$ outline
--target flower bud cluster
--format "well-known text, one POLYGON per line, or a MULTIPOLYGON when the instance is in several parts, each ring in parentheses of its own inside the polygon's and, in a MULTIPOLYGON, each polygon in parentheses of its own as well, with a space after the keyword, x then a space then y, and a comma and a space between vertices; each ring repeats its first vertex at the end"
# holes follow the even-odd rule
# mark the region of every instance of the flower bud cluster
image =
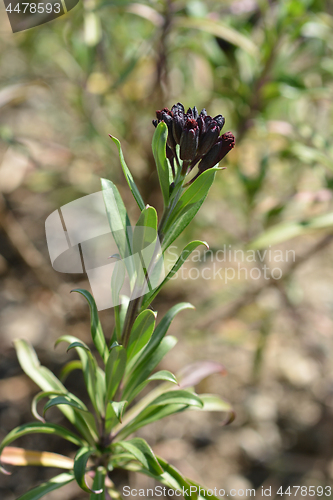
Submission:
POLYGON ((152 120, 155 128, 159 122, 164 121, 168 128, 167 151, 167 155, 174 171, 173 161, 176 156, 176 145, 179 145, 180 149, 179 155, 185 169, 184 173, 190 172, 195 165, 199 163, 198 168, 198 175, 204 171, 218 164, 235 145, 235 139, 232 133, 228 132, 220 136, 225 120, 222 115, 218 115, 213 118, 207 114, 204 108, 199 114, 196 107, 189 108, 186 113, 184 107, 181 103, 177 103, 170 110, 166 108, 156 111, 157 120, 152 120))

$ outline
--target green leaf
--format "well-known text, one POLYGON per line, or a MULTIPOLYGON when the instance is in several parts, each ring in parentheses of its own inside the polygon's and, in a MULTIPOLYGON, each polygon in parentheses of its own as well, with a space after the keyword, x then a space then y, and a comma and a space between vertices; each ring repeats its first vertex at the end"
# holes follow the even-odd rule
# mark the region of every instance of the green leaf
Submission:
POLYGON ((79 347, 84 349, 89 352, 91 352, 90 348, 83 342, 79 341, 75 341, 70 344, 67 349, 66 352, 69 352, 71 349, 79 347))
MULTIPOLYGON (((40 363, 33 348, 24 340, 15 340, 14 343, 20 365, 24 372, 44 391, 50 391, 54 390, 66 394, 67 390, 59 380, 55 376, 52 372, 45 367, 40 365, 40 363)), ((95 429, 88 425, 88 424, 82 415, 74 408, 68 406, 64 406, 60 408, 62 412, 71 423, 75 426, 85 439, 87 441, 92 444, 97 438, 97 433, 95 433, 95 429)))
POLYGON ((203 408, 191 408, 195 410, 199 409, 199 410, 203 411, 207 411, 222 412, 228 414, 223 424, 228 424, 232 422, 235 417, 235 413, 230 403, 222 399, 218 396, 213 394, 200 394, 200 398, 203 403, 203 408))
POLYGON ((112 274, 111 283, 112 301, 114 308, 115 323, 116 335, 118 342, 120 342, 122 329, 120 311, 120 293, 125 279, 126 271, 125 266, 123 261, 117 260, 115 263, 114 268, 112 274))
POLYGON ((95 451, 93 448, 86 447, 82 447, 77 453, 74 459, 74 475, 77 482, 81 489, 87 492, 92 493, 90 492, 97 494, 102 492, 102 489, 96 490, 92 489, 87 485, 85 475, 86 473, 87 463, 90 457, 95 451))
POLYGON ((113 401, 109 402, 109 404, 111 407, 113 412, 117 419, 120 423, 122 422, 122 418, 125 408, 128 403, 127 401, 122 401, 118 402, 113 401))
POLYGON ((46 451, 41 451, 31 450, 24 448, 12 447, 8 446, 4 448, 2 455, 2 463, 9 464, 15 466, 33 466, 52 467, 70 470, 73 470, 73 459, 59 454, 46 451))
POLYGON ((118 441, 115 445, 121 447, 130 453, 142 464, 144 468, 150 471, 155 474, 159 475, 163 473, 163 469, 158 462, 152 449, 144 439, 140 438, 134 438, 127 441, 118 441))
POLYGON ((81 361, 77 360, 72 360, 64 365, 64 366, 61 370, 59 377, 62 383, 63 383, 71 372, 77 369, 82 370, 82 365, 81 361))
POLYGON ((172 390, 160 395, 151 402, 125 427, 123 431, 119 432, 121 436, 125 430, 126 435, 135 431, 139 428, 155 421, 165 418, 164 417, 183 410, 190 406, 203 408, 203 403, 197 395, 188 391, 182 390, 172 390))
POLYGON ((152 292, 147 294, 145 299, 142 305, 142 310, 149 306, 153 299, 155 298, 162 288, 177 272, 189 256, 197 247, 201 245, 205 245, 208 250, 209 248, 208 243, 198 240, 191 242, 184 248, 176 262, 168 274, 159 286, 152 292))
POLYGON ((121 424, 125 408, 128 402, 126 401, 117 402, 113 401, 109 401, 106 408, 105 425, 105 432, 110 433, 112 429, 115 425, 119 423, 121 424))
POLYGON ((133 236, 133 253, 136 271, 136 289, 141 290, 146 284, 146 279, 150 290, 152 287, 151 281, 157 257, 157 214, 154 208, 147 205, 145 209, 142 212, 134 229, 133 236))
POLYGON ((91 319, 91 331, 92 339, 97 350, 105 363, 107 359, 108 355, 108 350, 101 324, 99 318, 97 309, 95 301, 91 294, 87 290, 81 289, 75 289, 71 292, 77 292, 84 296, 89 304, 91 319))
POLYGON ((174 374, 166 370, 161 370, 152 375, 138 386, 136 387, 134 391, 131 392, 130 396, 131 400, 135 398, 149 383, 151 381, 157 380, 170 382, 178 385, 178 382, 174 374))
POLYGON ((97 406, 99 409, 100 414, 104 419, 105 415, 105 404, 106 396, 105 377, 105 373, 101 368, 97 366, 96 373, 96 400, 97 406))
POLYGON ((60 396, 53 398, 45 404, 43 412, 43 415, 45 415, 46 411, 50 408, 54 406, 63 405, 68 405, 78 409, 78 410, 88 412, 87 408, 82 402, 80 403, 69 396, 60 396))
POLYGON ((174 374, 167 370, 161 370, 156 373, 152 375, 148 378, 148 381, 157 380, 162 380, 170 382, 178 385, 178 383, 177 379, 174 374))
POLYGON ((38 420, 43 423, 45 423, 45 419, 39 415, 38 411, 37 410, 37 406, 39 401, 46 397, 55 396, 61 395, 62 393, 58 391, 42 391, 35 395, 32 401, 31 407, 31 411, 34 417, 38 420))
POLYGON ((59 475, 33 489, 19 497, 17 500, 38 500, 47 494, 51 492, 64 486, 74 480, 74 477, 72 473, 63 473, 59 475))
POLYGON ((83 446, 85 444, 83 440, 78 436, 72 432, 63 427, 56 424, 48 423, 33 422, 19 426, 12 430, 7 435, 3 440, 0 445, 0 457, 4 448, 17 439, 23 436, 28 434, 41 433, 45 434, 56 435, 73 443, 79 446, 83 446))
POLYGON ((147 406, 161 406, 175 404, 181 404, 203 408, 203 403, 199 396, 191 392, 184 390, 173 390, 165 393, 159 396, 147 406))
POLYGON ((131 331, 129 342, 127 349, 128 361, 132 359, 149 341, 153 332, 155 325, 156 317, 156 313, 149 309, 146 309, 139 314, 135 321, 131 331))
POLYGON ((127 182, 134 197, 141 211, 145 208, 145 205, 140 193, 134 181, 131 173, 125 162, 120 142, 118 139, 110 135, 110 137, 117 146, 119 153, 120 162, 127 182))
POLYGON ((20 365, 24 372, 40 387, 44 390, 57 390, 67 394, 67 390, 54 374, 47 368, 41 365, 32 346, 29 345, 27 341, 16 339, 14 344, 20 365))
POLYGON ((124 374, 126 366, 126 358, 127 360, 126 350, 120 345, 112 348, 106 365, 105 382, 106 380, 106 403, 111 400, 116 392, 124 374))
MULTIPOLYGON (((146 379, 149 375, 163 358, 177 343, 177 339, 170 335, 163 339, 158 347, 150 358, 145 367, 145 371, 144 378, 146 379)), ((157 391, 151 391, 154 393, 152 398, 151 393, 138 403, 132 407, 129 411, 127 411, 124 417, 124 421, 122 425, 117 425, 114 430, 115 432, 119 431, 133 419, 156 395, 155 393, 160 394, 163 389, 160 385, 157 391)), ((130 391, 130 396, 132 400, 133 398, 132 393, 136 394, 138 389, 135 389, 135 391, 130 391)), ((127 396, 126 400, 130 403, 130 399, 127 396)), ((125 383, 125 388, 124 393, 128 387, 125 383)))
POLYGON ((168 336, 165 338, 163 338, 159 344, 153 352, 141 362, 141 356, 140 359, 140 363, 136 365, 132 373, 129 377, 128 381, 124 385, 124 389, 123 396, 125 400, 132 401, 134 392, 136 395, 136 388, 138 388, 143 381, 145 381, 150 374, 160 362, 167 353, 174 347, 177 342, 176 338, 172 336, 168 336))
POLYGON ((63 335, 56 340, 55 346, 62 342, 67 342, 70 344, 67 351, 74 347, 79 356, 82 364, 82 370, 87 391, 94 408, 98 415, 104 415, 104 405, 102 404, 104 399, 103 395, 100 390, 100 385, 97 385, 97 372, 98 368, 96 360, 92 354, 89 347, 84 342, 80 341, 75 337, 70 335, 63 335))
POLYGON ((249 246, 250 249, 260 249, 283 242, 318 229, 325 229, 333 226, 333 211, 322 215, 301 221, 282 222, 268 229, 254 240, 249 246))
POLYGON ((164 470, 164 474, 162 476, 165 481, 167 481, 167 484, 174 488, 184 492, 184 497, 193 500, 197 500, 197 495, 190 491, 189 484, 188 480, 182 476, 182 474, 174 467, 167 462, 162 459, 158 457, 158 461, 161 466, 164 470))
POLYGON ((163 249, 168 248, 171 244, 183 231, 192 220, 202 205, 214 180, 216 172, 220 168, 214 167, 203 172, 187 189, 180 198, 175 207, 164 229, 163 249))
MULTIPOLYGON (((124 259, 132 254, 131 247, 131 224, 124 204, 117 188, 110 180, 105 179, 101 179, 102 189, 106 210, 111 231, 118 248, 120 254, 123 260, 124 259)), ((130 262, 130 259, 126 259, 126 262, 130 262)), ((131 272, 129 271, 129 275, 132 276, 131 272)))
POLYGON ((175 316, 180 312, 185 309, 195 309, 190 303, 179 303, 172 307, 165 315, 155 329, 151 337, 149 342, 140 357, 140 361, 135 370, 136 375, 138 375, 148 359, 158 346, 159 344, 166 334, 171 323, 175 316))
POLYGON ((168 133, 167 125, 163 122, 160 122, 157 126, 154 133, 152 144, 152 148, 155 161, 161 189, 163 197, 165 207, 168 206, 169 200, 169 188, 171 181, 172 176, 170 167, 166 155, 166 145, 168 133))
POLYGON ((95 493, 95 492, 91 493, 90 498, 90 500, 105 500, 105 483, 106 471, 104 467, 101 466, 96 469, 95 474, 93 485, 93 490, 96 491, 100 491, 99 493, 95 493))
MULTIPOLYGON (((126 463, 122 465, 122 468, 127 470, 141 473, 153 478, 159 482, 175 491, 180 492, 180 496, 179 494, 175 496, 176 498, 182 496, 187 499, 193 500, 197 500, 199 498, 196 493, 190 490, 190 481, 186 478, 183 477, 179 471, 162 459, 158 457, 156 457, 159 463, 164 470, 163 474, 159 475, 154 474, 146 469, 140 467, 135 463, 126 463)), ((213 499, 216 500, 216 497, 212 496, 213 499)))
POLYGON ((133 239, 133 254, 139 253, 143 250, 149 245, 155 242, 157 237, 157 213, 155 209, 151 206, 147 205, 142 211, 137 222, 134 230, 133 239))

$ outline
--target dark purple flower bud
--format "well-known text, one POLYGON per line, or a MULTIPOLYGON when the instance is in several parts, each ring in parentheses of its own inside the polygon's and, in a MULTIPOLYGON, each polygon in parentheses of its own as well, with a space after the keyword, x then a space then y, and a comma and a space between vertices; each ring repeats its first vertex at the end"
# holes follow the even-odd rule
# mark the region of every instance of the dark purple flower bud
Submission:
POLYGON ((187 119, 192 119, 193 117, 193 112, 191 108, 188 108, 187 113, 186 111, 186 115, 187 119))
POLYGON ((195 105, 192 110, 193 117, 196 121, 199 116, 198 110, 197 109, 195 105))
POLYGON ((235 145, 235 138, 231 132, 227 132, 217 139, 215 144, 202 159, 198 167, 199 173, 201 173, 206 170, 213 167, 221 161, 231 149, 233 149, 235 145))
POLYGON ((197 152, 199 133, 199 128, 197 123, 195 119, 188 119, 186 123, 181 136, 180 145, 180 158, 185 161, 192 161, 195 157, 197 152))
POLYGON ((172 149, 174 149, 176 144, 175 140, 173 136, 173 119, 172 112, 167 108, 162 109, 164 110, 158 110, 156 111, 156 115, 159 121, 163 121, 166 123, 168 130, 168 135, 167 142, 168 146, 172 149))
POLYGON ((183 103, 178 102, 177 104, 173 105, 172 109, 171 107, 171 112, 173 113, 177 110, 183 114, 185 114, 185 110, 183 105, 181 104, 183 103))
POLYGON ((207 116, 207 112, 205 108, 203 108, 200 113, 200 116, 207 116))
POLYGON ((206 154, 213 147, 217 140, 219 136, 220 130, 218 124, 214 121, 216 120, 212 120, 207 130, 200 135, 199 140, 198 153, 197 151, 198 156, 202 156, 206 154))
POLYGON ((197 120, 197 122, 199 129, 199 133, 200 137, 205 133, 207 129, 205 120, 203 116, 201 115, 200 115, 197 120))
POLYGON ((222 115, 218 115, 213 118, 213 119, 217 124, 219 127, 220 131, 221 131, 225 123, 225 119, 222 115))
POLYGON ((176 144, 180 144, 180 141, 182 133, 185 123, 185 116, 184 111, 182 106, 182 108, 174 106, 172 109, 173 109, 173 134, 176 144))

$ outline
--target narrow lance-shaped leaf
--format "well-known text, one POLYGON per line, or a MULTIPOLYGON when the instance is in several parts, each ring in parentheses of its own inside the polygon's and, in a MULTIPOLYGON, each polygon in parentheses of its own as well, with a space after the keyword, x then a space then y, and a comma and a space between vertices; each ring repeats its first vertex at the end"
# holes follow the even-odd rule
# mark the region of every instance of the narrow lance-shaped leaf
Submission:
POLYGON ((112 348, 110 353, 106 367, 105 377, 106 383, 106 403, 111 400, 116 392, 124 374, 126 365, 126 349, 119 345, 112 348))
POLYGON ((143 382, 151 372, 147 372, 147 368, 150 366, 149 359, 165 335, 172 321, 176 314, 185 309, 189 308, 193 309, 192 305, 188 303, 181 303, 172 307, 162 319, 155 329, 147 346, 143 351, 136 366, 125 385, 123 397, 128 400, 128 396, 134 388, 143 382))
POLYGON ((68 405, 73 407, 76 408, 81 411, 88 412, 88 410, 86 406, 81 402, 79 402, 71 398, 71 397, 67 395, 65 396, 60 396, 53 398, 47 403, 45 404, 43 412, 43 415, 45 415, 46 411, 50 408, 54 406, 63 405, 68 405))
POLYGON ((154 473, 159 475, 163 473, 163 469, 158 462, 152 449, 144 439, 140 438, 134 438, 127 441, 118 441, 115 445, 121 447, 131 453, 145 468, 154 473))
MULTIPOLYGON (((148 476, 152 478, 171 489, 177 492, 174 496, 177 497, 181 497, 183 495, 185 499, 194 500, 198 500, 198 496, 194 490, 194 488, 190 491, 190 482, 187 478, 183 477, 181 473, 167 462, 159 457, 156 457, 159 463, 164 471, 162 475, 157 475, 133 462, 128 462, 122 465, 122 468, 131 471, 139 472, 148 476)), ((212 496, 212 500, 218 500, 213 494, 212 496)))
POLYGON ((136 270, 136 289, 141 289, 148 280, 147 286, 151 289, 150 279, 157 256, 157 214, 154 208, 148 205, 141 213, 133 233, 133 258, 136 270))
POLYGON ((174 374, 166 370, 162 370, 155 373, 149 377, 145 380, 131 392, 130 396, 130 400, 132 400, 152 381, 163 381, 170 382, 170 383, 178 385, 178 382, 174 374))
POLYGON ((184 390, 176 390, 172 391, 169 391, 159 396, 147 406, 162 406, 172 404, 183 404, 191 406, 195 406, 203 409, 203 403, 199 396, 191 392, 184 390))
POLYGON ((93 485, 93 489, 94 491, 90 496, 90 500, 105 500, 105 483, 106 471, 104 467, 101 466, 96 469, 95 474, 93 485))
POLYGON ((100 403, 103 399, 102 395, 99 390, 96 379, 97 377, 97 363, 88 346, 84 342, 80 341, 75 337, 70 335, 64 335, 58 338, 55 345, 57 345, 62 342, 67 342, 70 344, 67 349, 68 351, 74 348, 79 356, 82 364, 82 370, 87 391, 91 401, 98 415, 103 414, 103 407, 101 407, 100 403))
MULTIPOLYGON (((20 365, 25 373, 44 391, 50 391, 54 390, 62 392, 66 394, 67 390, 59 380, 55 376, 52 372, 45 367, 41 365, 33 348, 24 340, 15 340, 14 343, 20 365)), ((89 443, 94 443, 94 440, 97 439, 97 434, 95 434, 94 429, 89 426, 81 414, 73 408, 68 406, 60 407, 62 412, 84 437, 89 443)))
POLYGON ((19 497, 17 500, 38 500, 47 494, 51 492, 64 486, 74 480, 73 474, 69 473, 63 473, 42 484, 19 497))
POLYGON ((102 190, 108 219, 111 231, 118 248, 121 258, 124 259, 132 254, 131 247, 131 224, 124 204, 117 188, 110 180, 104 179, 101 180, 102 186, 102 190))
POLYGON ((114 401, 112 401, 108 403, 106 414, 105 425, 106 431, 109 432, 110 430, 116 422, 122 422, 122 418, 126 407, 128 403, 127 401, 122 401, 118 402, 114 401))
POLYGON ((203 407, 199 408, 191 407, 191 409, 195 410, 219 412, 224 413, 225 417, 221 423, 224 425, 230 424, 235 418, 235 412, 233 408, 230 403, 222 399, 218 396, 213 394, 200 394, 200 398, 203 403, 203 407))
POLYGON ((65 456, 55 453, 44 451, 28 450, 28 449, 13 447, 5 447, 2 454, 1 460, 4 463, 16 466, 37 466, 61 468, 71 470, 73 467, 73 460, 65 456))
POLYGON ((166 155, 166 145, 168 133, 167 125, 163 122, 160 122, 157 126, 154 133, 152 144, 152 148, 154 157, 156 164, 159 181, 162 193, 165 206, 168 206, 169 200, 169 192, 171 181, 171 170, 166 155))
POLYGON ((116 335, 118 342, 120 342, 122 329, 120 313, 120 304, 121 302, 120 297, 120 293, 124 283, 126 271, 125 266, 122 260, 116 260, 112 274, 111 283, 111 289, 112 301, 114 308, 115 323, 116 335))
POLYGON ((40 433, 52 435, 56 435, 73 443, 80 447, 85 445, 85 442, 78 436, 72 432, 63 427, 56 424, 48 423, 33 422, 17 427, 9 432, 3 440, 0 445, 0 462, 1 460, 1 454, 3 449, 17 439, 25 435, 29 434, 40 433))
POLYGON ((117 439, 123 439, 140 428, 170 415, 184 410, 190 407, 194 406, 199 408, 203 407, 203 403, 197 395, 188 391, 176 390, 174 391, 169 391, 159 396, 150 403, 137 415, 127 424, 122 428, 117 436, 117 439))
MULTIPOLYGON (((144 379, 146 379, 149 375, 155 368, 160 362, 167 353, 176 345, 178 339, 173 336, 169 335, 163 339, 157 348, 152 355, 151 355, 144 368, 144 379)), ((117 425, 113 431, 117 432, 135 417, 148 404, 158 395, 164 390, 161 386, 156 389, 158 390, 152 391, 154 394, 152 397, 151 393, 140 401, 129 410, 126 413, 124 417, 123 424, 117 425)), ((130 397, 126 397, 128 401, 131 401, 133 392, 130 392, 130 397)), ((126 383, 125 386, 127 388, 126 383)))
POLYGON ((117 146, 119 153, 120 162, 127 182, 134 197, 141 211, 142 210, 143 210, 145 206, 144 202, 138 189, 134 181, 131 173, 125 161, 122 150, 121 145, 119 140, 111 135, 109 135, 112 140, 117 146))
POLYGON ((146 309, 139 314, 135 321, 131 331, 129 342, 127 349, 128 356, 128 360, 132 359, 148 342, 153 332, 155 325, 156 317, 156 313, 149 309, 146 309))
POLYGON ((333 212, 329 212, 312 218, 299 221, 285 221, 275 225, 273 227, 269 228, 251 242, 249 246, 250 249, 260 249, 289 240, 293 238, 313 231, 317 229, 325 229, 333 226, 333 212))
POLYGON ((34 397, 31 404, 31 411, 34 417, 38 420, 43 423, 45 423, 45 419, 38 413, 37 406, 39 402, 40 401, 45 398, 53 396, 53 397, 61 395, 62 393, 58 391, 42 391, 34 396, 34 397))
POLYGON ((96 490, 89 488, 86 481, 86 473, 87 463, 90 457, 94 452, 95 450, 91 448, 86 447, 82 447, 77 453, 74 459, 74 475, 77 482, 81 489, 89 493, 93 492, 93 493, 97 494, 104 490, 100 489, 96 490))
POLYGON ((177 469, 164 460, 159 457, 157 457, 159 463, 164 470, 163 478, 173 487, 184 493, 184 497, 193 500, 197 500, 197 494, 190 490, 188 481, 182 475, 177 469))
POLYGON ((202 173, 189 187, 183 194, 177 203, 167 224, 163 231, 165 235, 162 246, 164 250, 169 247, 174 240, 178 237, 192 220, 200 208, 203 203, 214 180, 216 172, 220 168, 214 167, 202 173))
POLYGON ((97 350, 102 358, 105 363, 108 355, 108 350, 101 324, 99 318, 97 309, 95 301, 91 294, 87 290, 81 289, 75 289, 71 292, 77 292, 84 296, 89 304, 91 319, 91 331, 92 339, 94 343, 97 350))

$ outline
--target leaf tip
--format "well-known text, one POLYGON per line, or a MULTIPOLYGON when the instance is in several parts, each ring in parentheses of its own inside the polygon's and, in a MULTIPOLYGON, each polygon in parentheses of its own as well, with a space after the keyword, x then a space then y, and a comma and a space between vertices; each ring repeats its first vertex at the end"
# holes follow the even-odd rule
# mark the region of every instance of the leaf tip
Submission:
POLYGON ((12 473, 6 469, 1 465, 0 466, 0 472, 5 475, 10 476, 8 475, 12 475, 12 473))

